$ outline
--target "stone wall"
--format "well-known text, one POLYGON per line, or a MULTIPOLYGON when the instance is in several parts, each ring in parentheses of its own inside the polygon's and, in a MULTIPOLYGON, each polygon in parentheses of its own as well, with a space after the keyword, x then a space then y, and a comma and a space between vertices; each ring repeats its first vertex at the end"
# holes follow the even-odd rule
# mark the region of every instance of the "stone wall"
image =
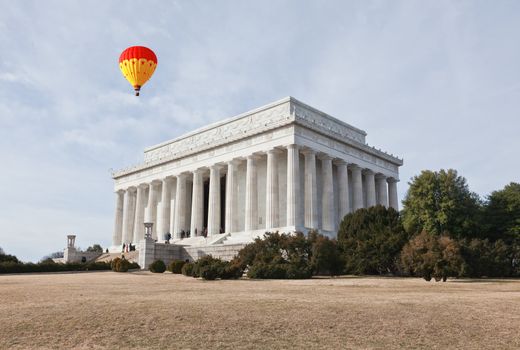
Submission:
POLYGON ((154 260, 163 260, 167 266, 172 260, 178 259, 183 260, 195 261, 200 258, 207 255, 211 255, 216 258, 229 261, 245 246, 245 243, 224 245, 194 246, 184 246, 173 244, 154 243, 153 240, 148 241, 144 240, 139 243, 139 264, 142 269, 148 269, 148 267, 154 260))
POLYGON ((63 261, 67 263, 85 262, 89 262, 94 260, 102 254, 101 252, 95 252, 79 251, 72 247, 69 247, 64 250, 64 256, 63 261))

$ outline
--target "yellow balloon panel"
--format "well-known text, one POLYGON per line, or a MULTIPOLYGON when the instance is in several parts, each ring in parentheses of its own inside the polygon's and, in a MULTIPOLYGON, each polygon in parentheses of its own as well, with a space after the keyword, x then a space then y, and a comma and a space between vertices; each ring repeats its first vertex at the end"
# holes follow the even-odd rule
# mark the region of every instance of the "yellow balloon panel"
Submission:
POLYGON ((144 85, 150 78, 153 74, 156 68, 157 64, 151 60, 132 58, 133 59, 124 60, 120 62, 120 68, 124 76, 130 83, 134 87, 140 87, 144 85))

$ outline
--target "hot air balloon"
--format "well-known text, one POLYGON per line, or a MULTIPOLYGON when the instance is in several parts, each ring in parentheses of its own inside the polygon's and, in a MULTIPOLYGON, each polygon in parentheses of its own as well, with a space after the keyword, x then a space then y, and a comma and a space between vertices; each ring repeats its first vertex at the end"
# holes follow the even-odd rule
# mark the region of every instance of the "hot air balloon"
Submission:
POLYGON ((136 96, 139 96, 140 88, 148 81, 155 71, 157 64, 157 58, 154 52, 147 47, 139 46, 132 46, 122 52, 119 59, 119 66, 124 76, 134 88, 136 96))

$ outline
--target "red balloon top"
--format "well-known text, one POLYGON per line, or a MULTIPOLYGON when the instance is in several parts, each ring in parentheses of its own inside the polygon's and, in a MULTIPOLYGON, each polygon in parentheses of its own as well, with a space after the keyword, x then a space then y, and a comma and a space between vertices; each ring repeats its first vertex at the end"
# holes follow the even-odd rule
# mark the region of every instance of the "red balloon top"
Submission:
POLYGON ((123 51, 120 56, 119 61, 120 62, 125 61, 123 60, 135 59, 133 58, 139 59, 143 58, 149 60, 150 60, 157 64, 157 58, 154 52, 150 49, 146 47, 140 46, 132 46, 123 51))

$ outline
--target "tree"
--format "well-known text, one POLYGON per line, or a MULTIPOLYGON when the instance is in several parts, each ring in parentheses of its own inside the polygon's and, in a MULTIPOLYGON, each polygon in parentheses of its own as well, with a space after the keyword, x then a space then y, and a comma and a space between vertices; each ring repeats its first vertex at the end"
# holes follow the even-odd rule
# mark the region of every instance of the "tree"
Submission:
POLYGON ((103 248, 98 244, 94 244, 94 245, 88 247, 86 251, 89 252, 98 252, 102 253, 103 252, 103 248))
POLYGON ((478 195, 469 190, 465 178, 458 176, 457 171, 450 169, 446 171, 442 169, 438 172, 426 170, 421 172, 420 176, 415 176, 409 184, 410 186, 403 202, 402 220, 406 231, 412 235, 424 231, 438 236, 448 231, 454 238, 473 237, 478 237, 480 232, 479 227, 479 219, 482 209, 478 195))
POLYGON ((447 236, 434 236, 424 231, 412 239, 403 247, 400 258, 401 262, 401 267, 405 273, 415 276, 423 277, 425 280, 430 281, 432 277, 437 281, 441 280, 446 281, 447 277, 452 276, 458 276, 463 261, 460 255, 460 250, 456 241, 447 236))
POLYGON ((492 240, 502 239, 508 243, 515 241, 520 241, 520 184, 512 182, 501 190, 492 192, 487 201, 484 211, 486 237, 492 240))
POLYGON ((43 257, 40 261, 43 261, 51 259, 63 258, 64 256, 64 252, 62 251, 59 251, 52 253, 43 257))
POLYGON ((8 262, 17 263, 21 262, 17 259, 17 257, 13 255, 5 254, 4 250, 0 247, 0 263, 3 262, 8 262))
POLYGON ((340 225, 338 233, 338 243, 343 253, 343 258, 345 262, 345 268, 347 273, 361 274, 377 274, 396 273, 398 265, 398 257, 401 250, 408 240, 408 235, 403 228, 399 214, 396 210, 378 205, 367 209, 360 209, 353 213, 346 215, 340 225))

